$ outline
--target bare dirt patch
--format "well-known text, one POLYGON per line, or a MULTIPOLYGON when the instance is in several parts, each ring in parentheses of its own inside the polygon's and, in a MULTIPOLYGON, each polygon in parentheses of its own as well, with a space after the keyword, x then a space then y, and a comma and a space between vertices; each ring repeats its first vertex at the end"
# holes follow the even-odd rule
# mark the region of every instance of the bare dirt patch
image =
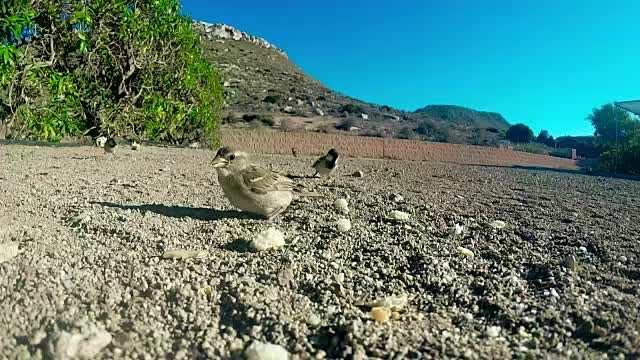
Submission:
MULTIPOLYGON (((226 358, 239 356, 256 340, 282 345, 298 359, 325 355, 330 358, 409 358, 436 357, 501 358, 522 356, 595 358, 604 355, 640 357, 639 275, 640 182, 586 176, 562 172, 523 170, 426 162, 344 159, 334 179, 296 179, 304 188, 328 194, 326 199, 299 201, 272 224, 250 218, 230 208, 208 166, 213 154, 205 150, 146 147, 137 152, 122 148, 113 158, 94 147, 45 147, 0 145, 0 242, 18 242, 21 253, 0 265, 0 358, 49 355, 60 349, 61 334, 89 333, 102 340, 110 335, 110 343, 99 352, 99 358, 226 358), (256 253, 248 250, 247 239, 271 225, 284 232, 287 244, 279 250, 256 253), (385 323, 373 321, 367 302, 389 296, 408 294, 408 304, 385 323), (183 260, 161 259, 166 249, 207 251, 205 258, 183 260), (338 197, 349 198, 350 214, 339 215, 332 203, 338 197), (336 220, 349 217, 353 228, 345 233, 336 232, 336 220), (407 222, 388 220, 393 209, 411 214, 407 222), (364 172, 363 178, 349 176, 356 170, 364 172)), ((258 156, 256 162, 273 165, 274 170, 300 176, 312 174, 313 157, 258 156)))

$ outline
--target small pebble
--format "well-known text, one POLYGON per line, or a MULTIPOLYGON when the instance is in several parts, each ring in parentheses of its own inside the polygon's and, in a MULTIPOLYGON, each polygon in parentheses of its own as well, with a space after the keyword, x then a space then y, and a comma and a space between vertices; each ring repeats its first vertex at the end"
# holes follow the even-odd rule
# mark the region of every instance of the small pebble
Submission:
POLYGON ((8 242, 4 243, 0 243, 0 263, 2 263, 10 260, 15 257, 19 254, 19 244, 16 242, 8 242))
POLYGON ((461 235, 464 231, 464 226, 459 224, 455 224, 453 228, 452 226, 452 233, 457 236, 461 235))
POLYGON ((370 315, 375 321, 380 322, 388 322, 391 316, 391 311, 388 309, 379 307, 375 307, 370 311, 370 315))
POLYGON ((251 246, 254 250, 259 251, 263 251, 278 248, 284 246, 285 244, 284 234, 280 230, 273 228, 269 228, 255 235, 251 242, 251 246))
POLYGON ((390 219, 397 221, 405 221, 409 220, 410 214, 400 211, 396 210, 392 210, 390 214, 390 219))
POLYGON ((364 175, 363 171, 359 170, 355 171, 352 175, 353 177, 357 177, 360 178, 364 177, 364 175))
POLYGON ((245 351, 245 356, 247 360, 289 360, 289 354, 285 348, 279 345, 268 343, 263 343, 259 341, 254 341, 245 351))
POLYGON ((562 260, 560 264, 567 269, 572 270, 576 269, 577 261, 574 255, 568 255, 562 260))
POLYGON ((495 338, 499 336, 501 331, 501 328, 498 326, 489 326, 486 330, 486 335, 490 338, 495 338))
POLYGON ((621 263, 625 263, 629 260, 628 259, 626 256, 622 255, 623 256, 620 256, 619 260, 621 263))
POLYGON ((344 214, 348 214, 350 210, 349 209, 347 200, 343 198, 338 198, 340 199, 336 199, 334 203, 334 207, 340 212, 344 214))
POLYGON ((490 226, 496 229, 502 229, 506 227, 506 223, 504 221, 498 220, 496 220, 492 222, 491 221, 490 226))
POLYGON ((587 248, 583 246, 580 246, 579 248, 580 252, 585 253, 587 253, 587 248))
POLYGON ((391 314, 392 319, 395 320, 400 320, 401 316, 399 312, 395 311, 394 310, 391 314))
POLYGON ((349 219, 341 218, 343 219, 339 219, 336 223, 337 231, 343 233, 348 231, 352 228, 351 223, 349 219))
POLYGON ((457 249, 460 254, 467 257, 474 257, 474 252, 469 249, 462 247, 458 247, 457 249))

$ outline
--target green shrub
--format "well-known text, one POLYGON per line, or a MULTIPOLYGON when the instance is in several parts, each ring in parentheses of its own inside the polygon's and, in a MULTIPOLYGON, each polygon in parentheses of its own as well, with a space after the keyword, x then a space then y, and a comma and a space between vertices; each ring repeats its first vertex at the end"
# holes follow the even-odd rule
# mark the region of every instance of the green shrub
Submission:
POLYGON ((628 142, 620 145, 617 147, 613 147, 601 154, 600 162, 603 167, 603 170, 611 172, 618 172, 636 175, 640 175, 640 130, 630 135, 628 142))
POLYGON ((354 104, 346 104, 341 106, 338 110, 339 113, 347 112, 352 114, 359 113, 364 113, 364 111, 362 107, 354 104))
POLYGON ((9 130, 19 137, 53 141, 87 132, 92 135, 105 133, 178 143, 200 140, 217 147, 223 99, 221 80, 211 65, 204 60, 197 35, 193 32, 191 19, 181 15, 179 0, 162 0, 139 5, 126 0, 97 1, 61 0, 16 0, 1 6, 0 53, 0 113, 7 114, 9 130))
POLYGON ((275 124, 275 120, 273 116, 268 114, 245 114, 242 119, 246 122, 250 123, 255 121, 270 126, 274 126, 275 124))
POLYGON ((536 143, 526 143, 522 144, 514 144, 513 146, 513 150, 518 151, 530 153, 537 154, 547 155, 549 152, 549 150, 545 145, 536 143))
POLYGON ((263 100, 263 102, 274 104, 279 104, 283 102, 283 97, 279 95, 267 95, 263 100))

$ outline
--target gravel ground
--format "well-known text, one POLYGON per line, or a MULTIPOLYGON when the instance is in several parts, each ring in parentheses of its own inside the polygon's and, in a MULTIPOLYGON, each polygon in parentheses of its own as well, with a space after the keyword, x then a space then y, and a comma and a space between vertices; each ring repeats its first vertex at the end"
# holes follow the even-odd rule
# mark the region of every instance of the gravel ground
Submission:
MULTIPOLYGON (((67 357, 73 354, 97 358, 237 358, 266 347, 257 341, 283 346, 293 358, 428 358, 432 357, 499 358, 603 358, 640 358, 640 239, 640 182, 556 172, 432 163, 344 159, 333 179, 295 179, 303 188, 327 194, 325 199, 302 199, 272 223, 254 219, 230 208, 208 163, 214 154, 208 150, 150 147, 135 151, 126 148, 109 157, 93 146, 59 147, 0 145, 0 340, 0 358, 67 357), (270 226, 285 233, 285 247, 254 253, 247 242, 270 226), (408 301, 389 312, 383 308, 371 312, 372 301, 405 294, 408 301), (161 256, 168 249, 205 251, 197 259, 165 259, 161 256), (332 204, 336 198, 348 198, 350 214, 341 216, 332 204), (350 218, 352 227, 348 232, 337 232, 337 219, 350 218), (411 214, 407 221, 389 220, 393 209, 411 214), (364 177, 349 176, 360 169, 364 177)), ((259 156, 255 160, 285 174, 310 175, 313 157, 259 156)))

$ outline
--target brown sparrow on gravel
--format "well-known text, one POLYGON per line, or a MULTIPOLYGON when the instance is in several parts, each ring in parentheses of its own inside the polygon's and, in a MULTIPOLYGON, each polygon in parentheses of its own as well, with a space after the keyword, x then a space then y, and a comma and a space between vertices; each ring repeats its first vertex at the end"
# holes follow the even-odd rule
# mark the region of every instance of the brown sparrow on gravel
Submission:
POLYGON ((294 189, 294 184, 292 180, 273 171, 248 163, 248 153, 229 147, 223 147, 217 151, 216 155, 210 164, 215 168, 219 183, 225 195, 233 206, 243 211, 263 215, 268 221, 284 211, 292 201, 304 196, 315 197, 323 197, 319 194, 302 192, 294 189))

